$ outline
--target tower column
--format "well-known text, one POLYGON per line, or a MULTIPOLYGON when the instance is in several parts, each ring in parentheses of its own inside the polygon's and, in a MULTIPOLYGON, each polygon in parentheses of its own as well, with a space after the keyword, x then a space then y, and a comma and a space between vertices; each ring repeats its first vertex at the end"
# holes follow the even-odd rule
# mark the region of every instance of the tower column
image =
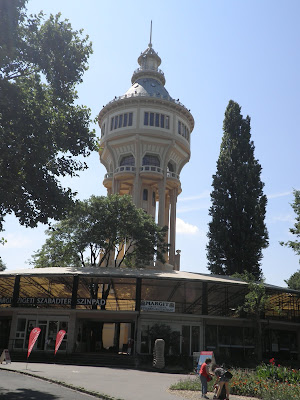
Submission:
POLYGON ((163 181, 159 182, 158 186, 159 190, 159 200, 158 219, 158 225, 162 227, 165 225, 165 193, 166 185, 165 178, 163 181))
POLYGON ((176 213, 177 193, 177 189, 173 189, 170 193, 170 202, 171 206, 170 215, 170 223, 169 227, 170 233, 170 241, 169 258, 169 262, 171 265, 175 265, 175 250, 176 230, 176 213))
POLYGON ((135 207, 141 208, 141 189, 140 168, 141 164, 140 160, 141 156, 140 147, 140 142, 139 135, 136 135, 135 138, 136 139, 135 146, 135 168, 136 168, 134 181, 133 194, 133 203, 137 206, 135 207))

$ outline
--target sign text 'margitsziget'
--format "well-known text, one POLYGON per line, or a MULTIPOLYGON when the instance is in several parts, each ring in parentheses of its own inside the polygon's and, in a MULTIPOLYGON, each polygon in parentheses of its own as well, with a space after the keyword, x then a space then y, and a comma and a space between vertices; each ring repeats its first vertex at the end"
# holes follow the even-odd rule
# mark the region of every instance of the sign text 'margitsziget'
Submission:
POLYGON ((175 302, 160 301, 142 300, 141 303, 141 310, 146 311, 152 311, 171 312, 175 312, 175 302))

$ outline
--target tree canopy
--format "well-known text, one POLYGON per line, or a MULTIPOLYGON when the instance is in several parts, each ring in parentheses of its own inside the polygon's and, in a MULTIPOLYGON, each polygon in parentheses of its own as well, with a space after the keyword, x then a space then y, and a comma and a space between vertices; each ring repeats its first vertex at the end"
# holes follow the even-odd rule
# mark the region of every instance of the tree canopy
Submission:
POLYGON ((211 198, 212 204, 209 211, 211 218, 208 235, 209 241, 207 247, 208 268, 213 274, 230 275, 246 271, 250 273, 257 279, 261 277, 260 261, 262 257, 262 250, 268 246, 268 233, 264 222, 266 210, 267 199, 263 192, 264 185, 260 178, 261 166, 254 157, 254 144, 251 140, 249 115, 244 119, 241 114, 241 107, 235 102, 230 100, 226 110, 223 126, 224 132, 221 145, 219 158, 217 162, 217 171, 213 178, 211 198))
POLYGON ((162 228, 157 225, 152 217, 134 205, 130 196, 111 195, 107 197, 101 197, 93 196, 89 199, 84 201, 78 201, 74 209, 69 213, 68 217, 57 223, 46 231, 48 237, 41 249, 33 255, 32 264, 36 267, 52 267, 83 266, 103 267, 112 266, 119 267, 123 265, 130 267, 143 267, 150 264, 154 258, 164 263, 164 254, 168 247, 165 241, 166 227, 162 228))
POLYGON ((0 0, 0 232, 3 228, 3 221, 6 214, 14 213, 21 224, 31 227, 36 226, 38 222, 47 223, 50 218, 60 219, 73 202, 74 194, 70 189, 63 188, 57 178, 64 176, 74 176, 88 166, 76 156, 88 156, 96 147, 94 131, 90 131, 90 109, 75 104, 78 97, 74 86, 82 81, 82 75, 88 69, 87 60, 92 51, 88 37, 82 37, 82 31, 74 31, 67 20, 62 20, 60 14, 52 15, 46 20, 43 14, 31 16, 26 15, 26 0, 0 0))
POLYGON ((236 272, 233 277, 241 279, 248 283, 248 293, 245 295, 244 304, 238 307, 237 311, 237 315, 244 316, 245 313, 253 322, 254 333, 255 353, 258 361, 262 361, 262 329, 261 318, 270 304, 270 296, 266 294, 266 290, 263 279, 256 281, 254 276, 246 271, 241 274, 236 272))
MULTIPOLYGON (((300 190, 295 190, 293 191, 294 195, 294 201, 291 205, 296 215, 296 220, 294 226, 294 228, 290 228, 289 231, 294 235, 295 239, 296 240, 290 240, 286 242, 280 242, 280 244, 289 247, 293 249, 296 254, 300 256, 300 204, 300 190)), ((299 262, 300 264, 300 260, 299 258, 299 262)))
POLYGON ((288 286, 290 289, 299 290, 300 290, 300 270, 299 270, 292 274, 288 280, 285 280, 285 282, 288 286))

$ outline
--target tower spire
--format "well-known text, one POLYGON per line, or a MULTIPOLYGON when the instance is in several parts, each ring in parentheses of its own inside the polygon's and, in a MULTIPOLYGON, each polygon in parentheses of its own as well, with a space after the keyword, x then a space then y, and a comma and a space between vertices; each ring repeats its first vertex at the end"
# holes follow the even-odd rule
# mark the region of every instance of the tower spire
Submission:
POLYGON ((151 19, 150 32, 150 41, 148 46, 149 46, 150 49, 152 46, 152 21, 151 19))

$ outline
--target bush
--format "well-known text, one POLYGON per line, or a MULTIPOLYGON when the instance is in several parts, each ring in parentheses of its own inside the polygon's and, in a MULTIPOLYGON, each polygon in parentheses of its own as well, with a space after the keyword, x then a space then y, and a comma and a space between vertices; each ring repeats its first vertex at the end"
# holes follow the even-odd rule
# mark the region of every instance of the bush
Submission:
MULTIPOLYGON (((275 360, 271 359, 269 364, 262 364, 257 366, 255 370, 239 369, 232 369, 230 370, 233 375, 233 377, 230 382, 230 392, 235 395, 256 397, 257 398, 265 400, 300 400, 300 371, 296 369, 275 365, 275 360)), ((201 384, 199 378, 190 378, 184 381, 181 381, 171 387, 174 390, 184 390, 201 391, 201 384)), ((214 380, 209 383, 208 387, 211 392, 214 380)))

